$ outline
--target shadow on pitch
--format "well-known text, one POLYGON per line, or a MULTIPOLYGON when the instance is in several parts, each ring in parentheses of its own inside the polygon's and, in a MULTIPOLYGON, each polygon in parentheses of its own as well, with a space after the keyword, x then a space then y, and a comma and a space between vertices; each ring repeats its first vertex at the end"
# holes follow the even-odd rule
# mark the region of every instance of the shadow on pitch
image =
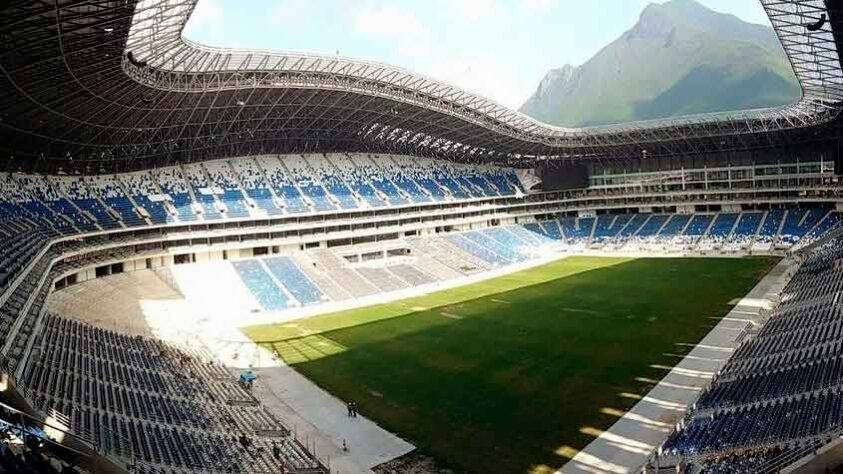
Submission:
MULTIPOLYGON (((648 391, 709 332, 699 324, 713 316, 724 316, 730 308, 728 302, 748 291, 756 279, 750 278, 730 291, 706 290, 705 286, 722 287, 722 275, 700 280, 704 261, 640 260, 577 273, 566 278, 396 317, 306 336, 267 341, 294 368, 336 396, 357 401, 362 414, 403 437, 459 472, 554 472, 644 398, 648 391), (710 297, 689 298, 689 294, 712 293, 710 297)), ((634 453, 650 448, 630 435, 607 440, 614 449, 634 453)), ((643 416, 636 421, 641 430, 664 432, 672 421, 655 416, 643 416)), ((685 408, 673 400, 652 400, 652 405, 680 418, 685 408)), ((692 384, 675 383, 682 390, 695 390, 692 384)), ((723 271, 736 280, 734 268, 723 271)))

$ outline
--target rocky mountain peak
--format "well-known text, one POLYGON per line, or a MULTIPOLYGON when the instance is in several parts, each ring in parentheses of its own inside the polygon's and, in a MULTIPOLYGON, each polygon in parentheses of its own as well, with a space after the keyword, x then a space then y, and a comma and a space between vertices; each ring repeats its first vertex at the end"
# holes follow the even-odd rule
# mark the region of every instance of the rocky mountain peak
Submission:
POLYGON ((734 16, 713 11, 694 0, 671 0, 664 3, 653 3, 644 8, 635 25, 578 68, 568 65, 549 71, 538 85, 535 93, 521 108, 522 112, 551 124, 571 127, 597 125, 689 114, 783 105, 798 100, 800 92, 791 68, 773 30, 769 27, 745 22, 734 16))

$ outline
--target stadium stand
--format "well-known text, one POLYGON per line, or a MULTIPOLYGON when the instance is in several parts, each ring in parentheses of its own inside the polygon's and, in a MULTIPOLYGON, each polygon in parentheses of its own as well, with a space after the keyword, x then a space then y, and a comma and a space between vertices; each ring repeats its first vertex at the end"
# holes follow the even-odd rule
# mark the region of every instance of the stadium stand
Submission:
POLYGON ((493 267, 510 263, 505 256, 498 255, 492 250, 486 247, 476 240, 483 240, 474 233, 474 239, 464 235, 457 234, 447 236, 447 240, 462 250, 471 254, 481 259, 493 267))
POLYGON ((475 274, 493 268, 491 263, 467 250, 463 250, 461 245, 449 243, 450 239, 458 237, 454 235, 447 238, 432 238, 428 239, 416 238, 409 241, 411 247, 415 249, 416 253, 427 257, 427 263, 424 269, 427 273, 434 273, 437 266, 443 265, 457 274, 475 274))
POLYGON ((248 207, 244 198, 244 190, 238 185, 235 177, 229 167, 227 162, 217 161, 202 165, 209 176, 211 185, 207 188, 216 194, 223 205, 226 212, 226 217, 233 218, 247 218, 251 215, 248 210, 248 207))
POLYGON ((713 218, 708 229, 699 234, 700 241, 699 246, 704 249, 709 249, 722 248, 724 244, 733 232, 738 221, 741 215, 732 213, 720 213, 713 218))
MULTIPOLYGON (((58 409, 72 419, 74 430, 95 436, 99 425, 120 434, 149 469, 171 466, 196 468, 200 458, 223 464, 255 462, 249 454, 213 455, 206 450, 215 443, 237 445, 238 441, 225 439, 225 415, 233 410, 203 399, 197 400, 177 382, 159 380, 165 376, 175 379, 178 368, 199 377, 204 363, 216 367, 208 354, 165 347, 153 339, 124 340, 126 336, 48 314, 39 322, 51 286, 43 283, 49 259, 41 258, 33 272, 18 285, 2 309, 4 333, 15 333, 10 342, 10 367, 22 361, 22 377, 39 409, 58 409), (97 352, 97 344, 126 348, 141 344, 139 355, 97 352), (149 365, 159 354, 178 354, 167 359, 205 361, 149 365), (182 443, 191 449, 173 454, 168 450, 182 443), (101 379, 114 380, 100 388, 101 379), (155 438, 142 434, 152 428, 155 438), (62 373, 76 374, 72 380, 62 373)), ((559 245, 562 228, 574 239, 611 242, 614 237, 619 242, 649 224, 650 239, 675 239, 680 231, 660 232, 671 219, 689 235, 705 234, 721 239, 738 231, 747 236, 761 219, 761 213, 682 216, 660 215, 607 215, 487 228, 437 237, 415 238, 407 241, 415 251, 399 263, 384 262, 383 266, 353 265, 328 249, 312 250, 297 254, 231 262, 242 283, 266 311, 282 311, 296 306, 343 300, 410 288, 534 259, 542 245, 559 245), (550 222, 561 232, 547 232, 550 222)), ((808 281, 805 268, 818 266, 809 258, 788 288, 788 296, 758 336, 742 347, 697 404, 697 410, 726 418, 730 413, 757 410, 756 405, 814 392, 835 383, 839 370, 830 358, 797 359, 798 355, 824 340, 802 331, 804 327, 818 327, 832 339, 838 330, 821 318, 835 316, 829 297, 840 291, 840 273, 826 273, 808 281), (778 347, 787 347, 792 366, 781 366, 778 347), (801 326, 776 328, 775 322, 788 320, 801 326), (798 375, 807 365, 812 366, 810 379, 798 375), (741 382, 753 387, 774 387, 760 392, 758 388, 736 389, 741 382), (790 306, 804 316, 791 317, 784 311, 790 306), (779 341, 779 332, 800 338, 779 341)), ((697 447, 685 448, 691 442, 707 453, 713 448, 696 435, 690 440, 666 444, 665 452, 697 452, 697 447)), ((271 425, 271 417, 258 409, 241 413, 235 421, 238 430, 246 423, 271 425)), ((811 229, 818 239, 837 226, 841 220, 833 213, 813 210, 829 222, 811 229)), ((701 414, 687 422, 688 429, 718 432, 731 426, 705 423, 701 414)), ((316 465, 297 446, 287 446, 288 456, 301 466, 316 465)), ((717 466, 730 462, 734 445, 716 445, 717 466)), ((243 392, 230 387, 207 389, 221 400, 243 392)), ((267 450, 274 438, 253 441, 267 450)), ((815 409, 784 404, 781 410, 815 409)), ((815 402, 829 405, 828 392, 815 402)), ((745 445, 757 446, 760 440, 748 438, 745 445)), ((70 241, 64 245, 71 249, 84 244, 70 241)), ((826 266, 839 270, 839 258, 826 266)), ((271 459, 260 461, 269 470, 273 464, 271 459)), ((227 374, 219 371, 213 380, 222 380, 227 374)), ((736 464, 754 461, 736 457, 736 464)), ((50 274, 75 266, 69 263, 50 274)), ((758 417, 769 417, 768 412, 757 412, 758 417)), ((43 239, 59 234, 55 229, 43 239)), ((822 248, 834 248, 838 240, 822 248)))
POLYGON ((581 247, 587 244, 590 238, 596 220, 593 218, 582 218, 578 219, 570 218, 564 218, 559 220, 559 224, 566 241, 571 245, 577 247, 581 247))
POLYGON ((59 177, 49 179, 27 175, 9 175, 3 185, 3 201, 18 203, 31 213, 50 220, 64 233, 88 232, 142 226, 148 218, 151 223, 157 224, 251 218, 249 199, 266 216, 312 212, 330 212, 338 209, 357 209, 358 195, 373 208, 445 200, 447 193, 461 198, 512 195, 518 190, 513 171, 466 174, 460 179, 474 190, 473 194, 462 192, 454 179, 439 172, 443 185, 437 184, 435 166, 429 161, 417 160, 410 166, 400 166, 395 163, 407 164, 407 157, 384 157, 376 162, 367 157, 296 155, 283 162, 272 156, 260 156, 253 159, 225 160, 116 175, 79 178, 59 177))
POLYGON ((38 346, 44 348, 25 366, 24 377, 37 405, 43 409, 56 409, 68 417, 74 431, 104 444, 108 429, 120 436, 109 441, 129 443, 135 455, 135 469, 139 472, 154 472, 161 468, 262 472, 324 472, 324 468, 293 438, 275 415, 259 405, 255 398, 223 367, 202 351, 180 349, 153 339, 126 336, 48 314, 38 336, 38 346), (272 453, 277 449, 283 455, 277 456, 272 453))
POLYGON ((638 231, 634 236, 645 241, 651 239, 659 235, 661 230, 671 218, 673 216, 667 215, 652 215, 638 231))
POLYGON ((378 289, 367 280, 360 277, 357 273, 350 269, 344 261, 332 252, 326 249, 320 249, 311 253, 314 268, 318 269, 339 285, 345 292, 353 297, 362 297, 372 295, 378 293, 378 289))
POLYGON ((651 217, 649 214, 637 214, 630 219, 626 226, 623 227, 619 232, 617 238, 618 245, 623 246, 634 237, 640 234, 641 231, 649 221, 651 217))
MULTIPOLYGON (((102 229, 111 229, 120 228, 121 226, 112 213, 108 211, 104 205, 96 198, 94 188, 85 184, 80 178, 59 177, 50 180, 50 185, 56 188, 58 194, 68 198, 62 200, 66 205, 71 204, 90 220, 94 222, 102 229)), ((89 226, 88 230, 92 230, 89 226)))
POLYGON ((780 208, 776 208, 768 211, 756 237, 754 248, 765 249, 770 249, 781 230, 785 220, 786 210, 780 208))
POLYGON ((625 214, 617 215, 607 214, 599 217, 595 225, 594 236, 592 243, 598 245, 613 242, 627 225, 632 220, 634 216, 630 214, 625 214))
MULTIPOLYGON (((841 166, 840 5, 818 0, 764 0, 763 7, 798 84, 795 102, 778 107, 581 128, 555 128, 458 87, 396 67, 337 55, 214 48, 187 41, 184 30, 197 1, 127 0, 119 2, 8 2, 0 8, 2 86, 0 120, 0 362, 2 390, 42 420, 58 419, 88 448, 127 471, 152 474, 235 473, 327 474, 330 470, 281 418, 220 362, 224 358, 192 333, 177 341, 121 323, 120 300, 101 305, 100 313, 113 312, 109 328, 54 311, 47 301, 59 291, 69 300, 77 284, 145 272, 176 293, 218 294, 232 301, 218 309, 241 322, 291 320, 323 309, 358 305, 402 295, 485 278, 570 253, 718 255, 772 254, 800 260, 776 306, 740 333, 740 345, 660 448, 660 456, 690 463, 703 473, 769 472, 843 434, 843 313, 843 194, 841 166)), ((79 472, 54 451, 45 431, 5 418, 7 406, 0 404, 0 472, 79 472)), ((652 445, 611 441, 628 455, 647 456, 652 445)), ((613 472, 629 472, 628 466, 605 464, 613 472)), ((659 420, 647 429, 668 434, 659 420)), ((489 458, 501 459, 490 444, 489 458)))
POLYGON ((821 208, 811 209, 806 209, 798 208, 789 211, 782 228, 779 233, 779 237, 778 242, 784 245, 792 245, 795 243, 816 226, 828 211, 821 208))
POLYGON ((323 293, 301 270, 289 257, 275 257, 262 260, 276 280, 290 292, 295 297, 297 301, 304 305, 316 304, 323 301, 327 298, 323 293))
MULTIPOLYGON (((359 205, 356 197, 347 184, 339 175, 339 171, 329 162, 327 156, 323 156, 310 161, 309 164, 314 171, 314 178, 321 180, 326 190, 336 201, 343 210, 357 209, 359 205)), ((407 168, 412 170, 412 167, 407 168)))
POLYGON ((424 176, 424 174, 413 166, 407 166, 408 169, 414 171, 408 173, 397 164, 394 158, 390 158, 389 160, 383 163, 382 168, 385 179, 395 184, 401 191, 403 196, 408 196, 413 203, 428 203, 434 200, 443 200, 444 194, 437 187, 433 190, 424 187, 417 181, 422 180, 429 186, 432 184, 429 177, 424 176))
MULTIPOLYGON (((175 215, 168 210, 166 204, 166 197, 160 192, 159 187, 154 184, 151 173, 145 172, 134 172, 115 177, 115 180, 124 183, 128 194, 127 198, 135 207, 135 209, 142 209, 153 224, 163 224, 177 221, 175 215)), ((125 215, 122 211, 120 215, 125 215)))
POLYGON ((540 223, 546 234, 552 239, 558 241, 563 241, 567 242, 564 236, 563 236, 561 227, 559 226, 559 222, 555 220, 550 221, 545 221, 540 223))
POLYGON ((79 192, 83 194, 85 188, 90 190, 90 199, 98 199, 106 211, 122 223, 125 227, 133 227, 146 225, 146 220, 138 214, 135 210, 137 206, 125 194, 120 183, 116 179, 105 176, 92 176, 88 177, 84 177, 79 186, 79 192), (116 217, 109 209, 117 212, 116 217))
POLYGON ((690 221, 681 234, 686 237, 690 237, 690 239, 685 239, 686 244, 694 244, 699 238, 708 233, 710 227, 714 220, 714 216, 707 214, 697 214, 692 217, 690 221))
POLYGON ((276 311, 285 309, 294 305, 291 299, 275 282, 260 261, 252 260, 247 261, 239 261, 233 263, 235 269, 240 276, 242 281, 251 292, 264 310, 271 311, 276 311))
MULTIPOLYGON (((843 393, 838 389, 843 379, 843 346, 840 342, 843 329, 839 296, 843 286, 843 237, 836 237, 811 250, 783 291, 779 305, 770 312, 761 328, 748 336, 698 400, 676 431, 661 448, 662 455, 675 455, 707 466, 706 472, 742 472, 750 466, 754 469, 772 463, 785 451, 808 451, 839 436, 843 427, 843 393)), ((791 221, 791 227, 805 220, 809 211, 800 211, 791 221)))
POLYGON ((222 218, 219 204, 215 196, 215 190, 209 181, 202 164, 190 164, 182 167, 183 173, 190 186, 190 192, 192 199, 200 204, 202 211, 202 215, 205 220, 217 220, 222 218))
POLYGON ((350 159, 354 170, 351 174, 364 181, 364 176, 368 177, 370 182, 370 188, 374 189, 380 200, 394 206, 406 205, 408 202, 399 192, 397 187, 386 176, 380 168, 374 165, 372 161, 366 156, 355 155, 351 155, 350 159))
POLYGON ((316 285, 319 289, 329 300, 337 302, 351 299, 354 296, 341 286, 327 273, 322 271, 321 268, 317 268, 317 261, 309 254, 304 253, 296 255, 293 259, 299 268, 306 276, 311 281, 316 285))
POLYGON ((765 213, 751 212, 749 213, 742 213, 734 230, 727 240, 727 248, 734 250, 740 250, 749 248, 760 229, 761 224, 765 219, 765 213))
POLYGON ((843 213, 832 211, 827 214, 822 220, 797 242, 802 246, 809 245, 830 232, 837 229, 843 222, 843 213))
POLYGON ((817 208, 803 211, 794 219, 804 223, 799 231, 783 228, 783 217, 786 211, 781 209, 767 213, 755 212, 683 215, 659 214, 604 214, 597 218, 574 218, 570 217, 523 225, 530 233, 542 235, 554 240, 567 242, 579 246, 586 244, 593 248, 610 250, 633 251, 648 249, 677 252, 690 251, 706 252, 716 250, 731 252, 746 250, 751 246, 760 251, 772 251, 774 241, 779 249, 792 248, 796 243, 805 246, 839 227, 841 222, 840 213, 817 208), (763 220, 765 226, 758 229, 763 220), (781 235, 778 231, 791 233, 781 235))
MULTIPOLYGON (((185 180, 180 169, 176 167, 168 167, 157 171, 157 187, 168 197, 176 211, 179 221, 183 222, 198 221, 197 213, 198 209, 195 209, 193 205, 195 201, 192 196, 193 192, 185 180)), ((156 175, 153 174, 153 182, 154 184, 156 175)), ((216 217, 214 212, 212 216, 216 217)))
POLYGON ((425 202, 425 195, 429 196, 431 200, 439 202, 445 201, 450 191, 448 191, 435 181, 436 171, 437 167, 431 162, 423 162, 414 165, 413 161, 407 157, 403 156, 392 156, 392 160, 395 165, 391 170, 393 179, 401 187, 403 182, 410 186, 406 190, 415 197, 416 202, 425 202), (417 184, 416 188, 420 191, 420 195, 414 194, 411 190, 413 188, 412 184, 417 184))
MULTIPOLYGON (((267 183, 266 177, 257 168, 257 164, 250 158, 245 159, 228 161, 234 174, 229 181, 239 184, 241 191, 252 203, 258 215, 263 215, 269 217, 282 215, 283 211, 277 206, 275 198, 267 183)), ((217 167, 213 164, 208 164, 209 167, 217 167)), ((222 169, 220 173, 225 173, 222 169)))
POLYGON ((418 268, 412 265, 401 264, 393 266, 388 269, 391 272, 397 277, 411 286, 419 286, 435 282, 437 278, 430 276, 418 268))
MULTIPOLYGON (((104 444, 104 437, 120 437, 119 446, 133 453, 139 473, 169 469, 222 471, 247 467, 269 473, 283 465, 290 472, 321 472, 321 464, 298 443, 278 419, 248 396, 206 351, 168 345, 147 335, 129 336, 48 313, 45 302, 59 276, 73 273, 95 261, 112 262, 162 250, 158 246, 106 250, 88 259, 63 261, 61 256, 100 246, 119 246, 144 236, 120 233, 152 226, 237 222, 258 217, 317 215, 369 202, 380 202, 379 209, 409 205, 445 203, 520 192, 511 174, 482 168, 459 177, 464 169, 454 164, 437 168, 429 161, 419 160, 413 168, 404 156, 351 162, 349 157, 305 155, 288 164, 275 157, 222 161, 86 179, 7 175, 0 182, 0 226, 3 296, 0 300, 0 331, 8 348, 4 365, 21 378, 24 394, 40 411, 55 410, 68 416, 72 430, 104 444), (369 165, 368 173, 353 173, 358 165, 369 165), (239 432, 247 433, 247 448, 241 442, 239 432), (276 445, 280 456, 267 455, 276 445), (248 404, 235 407, 229 401, 248 404)), ((350 261, 338 249, 284 249, 281 254, 229 262, 232 278, 227 284, 237 285, 266 312, 278 312, 378 295, 475 275, 491 269, 530 262, 549 251, 603 247, 617 252, 673 244, 688 250, 726 241, 748 247, 762 229, 766 243, 809 245, 840 228, 840 213, 821 207, 806 206, 765 212, 676 214, 626 213, 578 217, 554 215, 543 220, 443 231, 435 235, 409 236, 404 240, 408 253, 378 261, 350 261)), ((801 363, 816 366, 817 382, 752 397, 728 388, 729 377, 771 377, 759 367, 754 372, 730 366, 698 405, 724 421, 730 410, 751 411, 774 396, 777 401, 833 382, 837 369, 823 360, 806 357, 801 363)), ((758 446, 760 440, 749 437, 744 444, 703 448, 720 464, 755 462, 732 452, 740 446, 758 446)), ((681 440, 666 452, 686 453, 698 449, 681 440)), ((710 425, 703 430, 717 433, 731 425, 710 425)), ((824 391, 815 403, 833 403, 824 391)), ((818 303, 810 315, 830 310, 818 303)), ((801 340, 786 344, 805 352, 801 340)), ((735 360, 760 358, 739 352, 735 360)), ((795 404, 781 406, 786 410, 805 409, 795 404)), ((703 426, 695 417, 686 426, 703 426)), ((781 367, 779 377, 792 377, 781 367)), ((825 288, 814 281, 808 286, 825 288)))
POLYGON ((336 210, 336 207, 321 184, 318 177, 314 175, 304 158, 298 155, 294 155, 283 161, 281 166, 285 166, 292 177, 297 186, 313 205, 313 210, 317 212, 328 212, 336 210))
POLYGON ((677 214, 669 217, 669 218, 659 231, 657 235, 659 241, 673 241, 673 238, 681 235, 691 221, 692 216, 677 214))
POLYGON ((409 285, 393 274, 382 268, 361 267, 356 270, 362 277, 381 292, 388 292, 400 290, 408 288, 409 285))
MULTIPOLYGON (((367 179, 367 173, 357 169, 356 164, 351 160, 350 156, 335 156, 327 160, 337 168, 339 176, 355 194, 361 198, 363 202, 367 203, 369 207, 376 208, 384 207, 388 205, 384 199, 385 195, 376 190, 375 186, 367 179)), ((369 172, 373 171, 370 168, 369 172)))
POLYGON ((300 191, 293 181, 293 177, 288 174, 281 166, 281 164, 277 157, 271 156, 260 156, 255 158, 260 173, 265 174, 268 178, 268 182, 276 195, 284 201, 284 208, 285 212, 293 214, 309 212, 309 207, 300 191))

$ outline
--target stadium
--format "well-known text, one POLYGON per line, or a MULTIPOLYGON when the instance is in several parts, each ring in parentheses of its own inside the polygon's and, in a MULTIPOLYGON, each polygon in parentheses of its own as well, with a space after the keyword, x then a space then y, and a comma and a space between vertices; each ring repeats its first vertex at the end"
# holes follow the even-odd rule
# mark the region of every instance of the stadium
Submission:
POLYGON ((843 111, 843 3, 830 0, 760 0, 802 91, 799 100, 787 106, 576 128, 549 125, 469 91, 400 67, 334 55, 212 48, 186 39, 182 32, 200 0, 9 0, 0 7, 0 337, 0 472, 275 473, 718 473, 839 472, 843 465, 843 111))

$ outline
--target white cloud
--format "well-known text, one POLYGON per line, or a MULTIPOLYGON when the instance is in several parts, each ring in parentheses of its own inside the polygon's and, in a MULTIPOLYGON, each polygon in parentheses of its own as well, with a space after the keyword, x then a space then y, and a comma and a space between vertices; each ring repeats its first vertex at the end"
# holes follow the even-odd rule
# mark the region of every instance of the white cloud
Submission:
MULTIPOLYGON (((359 49, 368 42, 381 50, 393 51, 386 57, 368 57, 363 50, 361 57, 385 61, 400 67, 406 67, 487 97, 510 107, 518 108, 534 90, 537 81, 524 79, 510 58, 496 56, 485 50, 474 56, 472 43, 485 44, 483 38, 506 26, 516 16, 540 14, 541 9, 550 8, 556 0, 427 0, 439 6, 431 12, 411 1, 387 3, 380 0, 333 0, 330 4, 312 0, 271 0, 252 27, 265 27, 267 36, 272 38, 272 28, 284 29, 302 37, 303 43, 258 45, 258 47, 292 47, 305 50, 314 46, 307 42, 308 35, 321 34, 320 28, 332 27, 340 42, 347 34, 350 50, 359 49)), ((217 46, 237 46, 230 44, 223 44, 222 34, 228 34, 225 14, 238 7, 243 0, 199 0, 187 27, 187 33, 217 46)))
POLYGON ((542 13, 548 10, 555 5, 555 0, 521 0, 521 4, 526 12, 533 14, 542 13))
POLYGON ((507 12, 505 7, 501 4, 499 0, 449 0, 449 11, 452 20, 459 23, 475 23, 481 21, 488 21, 493 18, 503 17, 507 12))
POLYGON ((517 109, 528 99, 536 85, 524 79, 515 68, 507 66, 494 58, 453 58, 439 62, 431 67, 429 72, 432 77, 458 86, 470 92, 484 96, 511 108, 517 109))
MULTIPOLYGON (((479 94, 514 108, 520 107, 532 93, 536 85, 533 81, 524 79, 518 70, 499 57, 488 55, 486 51, 478 54, 466 54, 461 45, 449 45, 445 41, 489 34, 489 25, 497 24, 526 7, 519 2, 517 6, 509 6, 500 0, 443 0, 444 23, 429 26, 412 9, 402 8, 403 2, 396 5, 371 4, 362 10, 352 14, 352 30, 359 34, 389 40, 399 54, 406 57, 406 61, 392 61, 395 65, 409 67, 439 80, 456 85, 470 92, 479 94), (459 29, 460 34, 449 34, 447 23, 459 29)), ((539 3, 528 8, 544 8, 552 4, 552 0, 530 0, 539 3)))
POLYGON ((197 35, 201 34, 204 38, 213 38, 218 36, 222 30, 224 14, 223 9, 218 0, 200 0, 196 5, 194 10, 185 28, 186 35, 197 35))
POLYGON ((311 26, 307 19, 312 17, 314 4, 311 0, 280 0, 274 8, 269 12, 268 16, 271 21, 278 23, 277 26, 285 28, 295 28, 311 26))
POLYGON ((398 52, 403 55, 410 55, 427 54, 431 51, 432 33, 416 14, 408 10, 392 5, 364 9, 357 13, 352 23, 353 30, 358 33, 392 40, 396 42, 398 52))

